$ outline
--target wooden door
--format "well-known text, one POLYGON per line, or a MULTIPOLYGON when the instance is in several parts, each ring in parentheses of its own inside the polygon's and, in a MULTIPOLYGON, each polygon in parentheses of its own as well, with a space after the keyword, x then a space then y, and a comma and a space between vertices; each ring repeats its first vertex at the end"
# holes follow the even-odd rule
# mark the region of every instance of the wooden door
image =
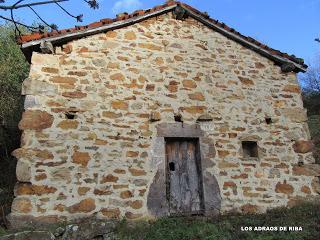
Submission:
POLYGON ((199 150, 198 143, 198 139, 175 138, 167 138, 166 143, 167 169, 167 198, 169 202, 169 209, 170 215, 188 215, 201 214, 203 210, 203 200, 202 182, 199 150))

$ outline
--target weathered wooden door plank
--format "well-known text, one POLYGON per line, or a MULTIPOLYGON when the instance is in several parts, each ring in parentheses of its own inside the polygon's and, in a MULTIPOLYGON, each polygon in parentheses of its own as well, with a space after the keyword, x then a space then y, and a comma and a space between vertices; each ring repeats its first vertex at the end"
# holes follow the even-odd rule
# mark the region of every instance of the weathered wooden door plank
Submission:
POLYGON ((170 139, 166 143, 168 182, 167 191, 170 213, 172 215, 187 215, 198 214, 202 209, 202 195, 201 174, 199 174, 199 169, 197 158, 197 141, 193 139, 185 139, 182 138, 178 139, 170 139))

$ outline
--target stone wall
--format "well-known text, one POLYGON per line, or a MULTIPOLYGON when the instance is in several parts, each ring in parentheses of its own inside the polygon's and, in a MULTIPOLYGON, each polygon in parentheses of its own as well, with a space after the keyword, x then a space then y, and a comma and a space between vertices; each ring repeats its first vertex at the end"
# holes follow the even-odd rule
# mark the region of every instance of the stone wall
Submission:
POLYGON ((19 126, 23 131, 21 148, 12 153, 18 158, 17 173, 18 181, 10 219, 14 221, 31 219, 43 222, 50 222, 94 215, 99 218, 122 218, 134 219, 151 216, 147 206, 148 194, 158 167, 152 160, 158 157, 153 147, 158 136, 157 125, 165 123, 175 123, 174 116, 180 114, 184 124, 195 125, 198 119, 208 117, 213 120, 200 124, 211 156, 206 159, 204 175, 211 174, 217 179, 221 197, 221 211, 262 212, 271 207, 291 205, 300 199, 308 198, 319 194, 319 168, 315 167, 310 148, 307 119, 295 73, 283 73, 273 62, 250 50, 228 39, 190 18, 183 21, 175 20, 170 13, 127 27, 74 41, 57 48, 55 55, 33 53, 30 77, 24 81, 23 92, 26 97, 25 112, 19 126), (245 140, 258 141, 259 159, 243 159, 241 142, 245 140), (272 124, 266 124, 265 118, 272 118, 272 124))

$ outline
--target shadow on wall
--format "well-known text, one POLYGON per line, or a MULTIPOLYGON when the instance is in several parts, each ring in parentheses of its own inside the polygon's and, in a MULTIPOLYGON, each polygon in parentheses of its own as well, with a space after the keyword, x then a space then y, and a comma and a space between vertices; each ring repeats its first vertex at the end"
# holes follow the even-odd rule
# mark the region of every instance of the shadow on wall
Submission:
POLYGON ((0 227, 6 225, 6 220, 5 216, 10 213, 11 209, 11 205, 14 197, 14 188, 16 181, 16 171, 15 173, 16 165, 16 160, 12 155, 11 157, 11 152, 15 149, 19 147, 20 143, 20 139, 21 133, 17 127, 12 127, 0 126, 0 175, 1 173, 0 180, 0 227))

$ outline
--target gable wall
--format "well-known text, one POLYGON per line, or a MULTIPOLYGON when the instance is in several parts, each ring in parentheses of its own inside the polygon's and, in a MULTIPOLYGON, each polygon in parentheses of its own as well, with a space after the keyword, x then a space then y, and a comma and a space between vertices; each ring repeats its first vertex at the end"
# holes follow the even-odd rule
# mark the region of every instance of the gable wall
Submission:
POLYGON ((223 212, 235 209, 245 211, 264 211, 268 208, 285 205, 298 197, 307 197, 316 194, 314 173, 297 166, 298 162, 314 163, 311 153, 297 154, 293 148, 294 140, 310 138, 298 84, 295 73, 283 73, 273 62, 209 29, 192 19, 181 21, 175 20, 168 14, 132 26, 74 41, 64 46, 62 52, 58 47, 55 55, 33 53, 30 77, 23 83, 26 96, 26 111, 20 124, 23 130, 22 147, 13 153, 19 160, 17 172, 18 180, 25 182, 17 185, 12 215, 12 219, 20 219, 24 216, 32 216, 43 221, 89 216, 94 213, 99 217, 125 217, 132 219, 150 215, 147 206, 147 197, 158 166, 151 160, 157 157, 153 151, 157 132, 156 126, 161 123, 174 123, 174 114, 181 114, 185 124, 194 124, 201 115, 208 114, 213 117, 212 123, 202 123, 212 156, 206 162, 206 171, 217 178, 221 193, 223 212), (242 159, 241 140, 258 140, 260 160, 242 159), (74 120, 68 120, 64 114, 69 111, 74 112, 76 116, 74 120), (273 125, 265 124, 265 117, 272 117, 273 125), (150 115, 160 121, 150 121, 150 115))

